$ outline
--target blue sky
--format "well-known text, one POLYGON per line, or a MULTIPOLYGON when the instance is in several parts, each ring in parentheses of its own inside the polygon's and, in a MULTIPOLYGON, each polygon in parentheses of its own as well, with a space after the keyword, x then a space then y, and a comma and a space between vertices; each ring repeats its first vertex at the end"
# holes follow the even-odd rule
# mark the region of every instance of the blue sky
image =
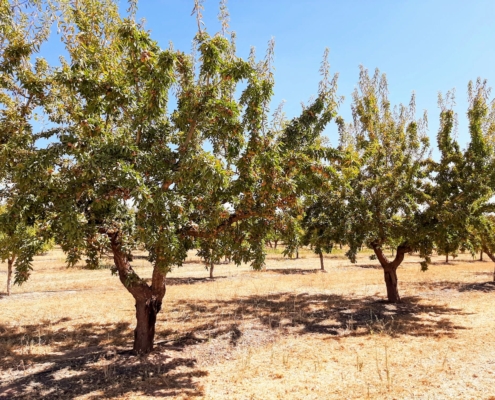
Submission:
MULTIPOLYGON (((466 90, 468 81, 480 77, 488 79, 490 85, 495 85, 495 27, 492 22, 495 15, 495 0, 462 1, 458 0, 416 0, 412 1, 386 0, 326 0, 230 0, 228 4, 230 15, 230 27, 237 33, 238 53, 247 57, 251 46, 255 46, 259 57, 263 57, 270 38, 275 37, 275 93, 273 108, 285 99, 285 111, 289 117, 299 114, 301 101, 306 101, 317 92, 320 62, 325 48, 330 48, 331 71, 339 73, 339 94, 347 98, 339 111, 346 119, 350 119, 350 98, 358 79, 359 65, 363 65, 371 71, 378 68, 388 76, 391 103, 408 103, 412 91, 416 91, 418 116, 423 109, 427 109, 429 117, 429 133, 434 148, 438 122, 437 93, 457 88, 457 111, 459 115, 459 141, 463 147, 469 139, 465 115, 467 110, 466 90)), ((191 15, 194 0, 140 0, 138 16, 147 19, 146 27, 152 31, 152 37, 165 48, 171 40, 175 47, 188 52, 197 29, 196 20, 191 15)), ((208 31, 213 34, 220 28, 217 18, 219 0, 205 0, 204 21, 208 31)), ((335 129, 328 129, 330 139, 336 144, 335 129)), ((121 0, 122 8, 126 7, 126 2, 121 0)))

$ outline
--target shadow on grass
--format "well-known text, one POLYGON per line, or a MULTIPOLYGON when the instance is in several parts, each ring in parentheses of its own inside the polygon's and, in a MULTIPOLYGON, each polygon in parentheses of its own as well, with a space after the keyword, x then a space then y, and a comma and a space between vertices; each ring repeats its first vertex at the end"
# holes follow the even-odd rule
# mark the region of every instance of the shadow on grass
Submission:
MULTIPOLYGON (((453 281, 439 281, 437 282, 430 282, 421 284, 421 288, 431 290, 454 290, 460 292, 476 292, 476 291, 488 293, 489 292, 495 292, 495 281, 482 282, 470 283, 465 283, 453 281)), ((489 275, 492 276, 492 274, 489 275)))
MULTIPOLYGON (((67 319, 41 325, 28 325, 17 328, 0 324, 0 357, 2 361, 0 368, 0 399, 28 398, 33 399, 72 398, 80 396, 91 399, 121 397, 130 392, 150 396, 175 398, 182 394, 193 396, 202 396, 202 391, 195 381, 199 377, 206 376, 208 372, 195 368, 196 359, 181 356, 182 347, 162 345, 157 346, 157 350, 150 355, 141 357, 133 355, 130 351, 131 346, 132 330, 127 323, 109 324, 71 324, 70 329, 63 327, 57 329, 57 325, 68 320, 67 319)), ((171 332, 159 332, 165 335, 171 332)))
POLYGON ((316 273, 321 272, 321 269, 313 269, 293 268, 285 268, 281 269, 268 269, 262 272, 268 273, 272 273, 286 275, 301 275, 312 274, 316 273))
MULTIPOLYGON (((320 333, 330 337, 359 336, 366 336, 376 332, 395 337, 403 335, 433 337, 454 336, 457 330, 466 328, 453 322, 452 317, 465 314, 462 310, 438 304, 427 304, 415 297, 406 297, 401 304, 388 304, 371 297, 354 299, 339 295, 279 293, 259 296, 253 296, 231 300, 197 302, 193 304, 177 304, 175 311, 189 312, 194 313, 196 321, 201 321, 201 325, 192 328, 188 335, 214 338, 225 334, 225 326, 248 321, 261 324, 263 329, 276 330, 297 335, 304 335, 310 333, 320 333), (222 315, 222 324, 217 323, 219 313, 222 315)), ((232 332, 238 336, 243 333, 232 332)))

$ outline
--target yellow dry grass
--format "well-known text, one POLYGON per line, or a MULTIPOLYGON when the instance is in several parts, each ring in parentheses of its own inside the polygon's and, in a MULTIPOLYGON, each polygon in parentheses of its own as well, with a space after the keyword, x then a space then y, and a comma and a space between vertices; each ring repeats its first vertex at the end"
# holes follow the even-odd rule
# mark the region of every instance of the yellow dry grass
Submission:
MULTIPOLYGON (((0 398, 58 398, 99 399, 103 398, 306 399, 495 399, 495 285, 491 283, 494 263, 474 261, 466 254, 448 265, 438 256, 427 273, 421 273, 417 257, 408 256, 398 272, 403 303, 396 305, 384 304, 385 287, 381 270, 364 253, 353 266, 340 253, 325 258, 327 273, 319 273, 319 260, 308 251, 302 251, 299 260, 286 260, 274 251, 268 257, 267 272, 251 272, 248 266, 220 265, 215 267, 216 279, 212 281, 197 257, 191 256, 185 265, 169 274, 167 293, 157 326, 156 351, 147 357, 136 357, 131 354, 134 313, 133 299, 109 270, 88 271, 80 268, 65 269, 62 252, 55 250, 37 259, 30 282, 14 288, 12 296, 0 296, 0 398)), ((141 276, 149 277, 152 269, 142 257, 133 262, 141 276)), ((6 265, 0 265, 0 285, 4 285, 6 265)))

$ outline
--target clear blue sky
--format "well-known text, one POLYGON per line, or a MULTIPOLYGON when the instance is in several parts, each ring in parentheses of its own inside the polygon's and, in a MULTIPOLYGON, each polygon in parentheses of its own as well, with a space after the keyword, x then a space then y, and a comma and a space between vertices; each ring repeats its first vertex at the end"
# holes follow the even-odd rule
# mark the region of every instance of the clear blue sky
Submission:
MULTIPOLYGON (((297 115, 300 110, 300 101, 306 101, 317 92, 319 77, 318 71, 324 49, 329 47, 332 72, 339 72, 339 94, 345 96, 346 100, 341 108, 341 113, 346 119, 350 119, 350 96, 357 82, 359 65, 363 65, 371 71, 378 68, 387 74, 392 103, 408 103, 412 91, 416 91, 418 116, 423 109, 429 110, 429 133, 434 148, 438 121, 437 94, 453 88, 457 89, 457 111, 459 115, 459 141, 463 147, 468 139, 467 123, 465 116, 467 108, 466 91, 468 81, 480 76, 489 80, 489 84, 495 85, 495 0, 416 0, 412 1, 386 0, 230 0, 228 4, 231 19, 230 24, 232 30, 236 31, 239 55, 247 56, 251 46, 255 46, 259 57, 263 57, 269 38, 275 37, 275 90, 274 107, 284 99, 286 103, 285 110, 289 117, 297 115)), ((138 16, 145 18, 154 38, 165 48, 171 40, 176 48, 189 51, 197 28, 196 21, 191 15, 193 0, 140 0, 138 16)), ((205 0, 204 21, 209 32, 213 34, 218 30, 218 0, 205 0)), ((336 145, 335 130, 330 128, 329 133, 332 143, 336 145)), ((123 8, 127 2, 121 1, 123 8)))

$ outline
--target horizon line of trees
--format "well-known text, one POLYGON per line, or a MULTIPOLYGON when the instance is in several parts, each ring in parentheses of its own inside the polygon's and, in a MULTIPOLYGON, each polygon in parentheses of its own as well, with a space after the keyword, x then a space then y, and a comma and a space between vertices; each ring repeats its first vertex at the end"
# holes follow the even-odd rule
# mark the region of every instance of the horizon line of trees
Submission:
POLYGON ((299 116, 287 120, 280 106, 271 117, 269 107, 274 88, 273 61, 274 43, 270 40, 266 55, 259 61, 253 49, 247 60, 236 55, 235 34, 229 30, 226 1, 220 1, 221 31, 211 36, 202 25, 202 1, 196 0, 194 10, 199 25, 191 55, 171 47, 163 49, 135 18, 137 3, 130 0, 128 12, 122 12, 114 0, 17 0, 0 2, 0 197, 3 209, 0 219, 0 255, 2 260, 15 258, 15 282, 20 284, 29 278, 33 256, 48 242, 58 243, 66 254, 69 267, 84 259, 89 266, 98 264, 102 250, 113 255, 114 272, 136 301, 135 353, 149 353, 153 348, 155 323, 166 292, 166 274, 183 263, 190 249, 197 248, 210 267, 224 256, 237 264, 250 262, 254 269, 262 269, 269 236, 282 225, 287 254, 293 254, 301 244, 310 245, 320 257, 337 245, 347 245, 347 257, 354 262, 359 248, 370 247, 383 268, 389 302, 400 302, 397 269, 408 253, 417 252, 423 258, 422 267, 426 271, 433 249, 453 255, 460 250, 486 253, 495 261, 494 166, 495 105, 485 80, 468 84, 470 142, 463 152, 454 137, 456 122, 453 92, 439 98, 440 124, 437 140, 441 160, 431 159, 426 116, 416 118, 414 95, 408 105, 391 105, 385 75, 361 68, 358 86, 352 97, 352 121, 344 121, 338 112, 342 99, 337 93, 337 75, 331 76, 327 50, 320 68, 321 80, 316 97, 304 106, 299 116), (132 267, 132 250, 143 245, 153 267, 151 283, 140 277, 132 267), (62 41, 66 55, 53 67, 42 57, 42 44, 55 38, 62 41), (333 120, 339 127, 339 145, 333 148, 322 134, 333 120), (393 260, 386 258, 384 248, 395 248, 393 260), (37 147, 40 138, 49 141, 47 147, 37 147), (169 111, 169 96, 177 100, 169 111), (59 35, 51 33, 55 24, 59 35))

